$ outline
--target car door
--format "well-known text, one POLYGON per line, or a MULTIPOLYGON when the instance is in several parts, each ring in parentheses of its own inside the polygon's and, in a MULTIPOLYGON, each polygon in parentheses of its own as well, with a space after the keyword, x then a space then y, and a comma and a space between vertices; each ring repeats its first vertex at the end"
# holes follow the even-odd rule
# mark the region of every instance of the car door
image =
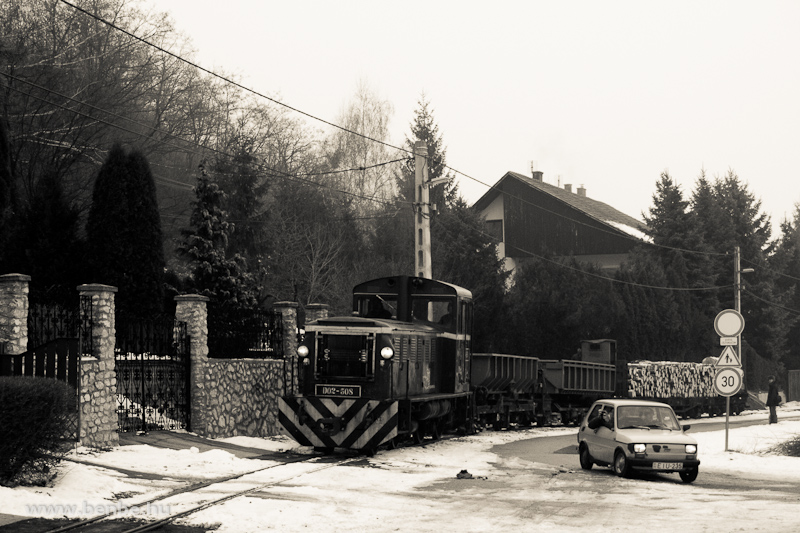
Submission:
POLYGON ((594 459, 605 462, 610 462, 608 449, 609 445, 606 441, 609 435, 609 427, 602 425, 594 429, 588 426, 590 421, 599 416, 605 411, 613 413, 613 408, 609 405, 601 403, 596 403, 591 409, 588 415, 581 426, 581 439, 585 442, 589 449, 589 453, 594 459))
POLYGON ((606 423, 598 427, 595 433, 595 447, 598 455, 593 455, 596 459, 610 464, 613 460, 613 457, 616 445, 615 436, 615 413, 614 406, 610 405, 604 405, 603 408, 608 417, 606 423))

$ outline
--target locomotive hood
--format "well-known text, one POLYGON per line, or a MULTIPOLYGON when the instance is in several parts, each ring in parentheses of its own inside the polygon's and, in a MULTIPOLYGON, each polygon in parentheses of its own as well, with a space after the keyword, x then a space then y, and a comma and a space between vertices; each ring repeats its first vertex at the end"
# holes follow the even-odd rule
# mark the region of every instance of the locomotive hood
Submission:
MULTIPOLYGON (((388 328, 394 331, 402 331, 412 328, 412 325, 406 322, 393 319, 372 318, 368 318, 357 316, 339 316, 337 317, 322 318, 306 324, 306 331, 323 331, 327 328, 332 327, 339 329, 341 332, 341 328, 356 330, 361 330, 375 328, 388 328)), ((421 324, 413 324, 413 331, 418 332, 422 330, 427 330, 433 332, 437 331, 433 327, 421 324)))

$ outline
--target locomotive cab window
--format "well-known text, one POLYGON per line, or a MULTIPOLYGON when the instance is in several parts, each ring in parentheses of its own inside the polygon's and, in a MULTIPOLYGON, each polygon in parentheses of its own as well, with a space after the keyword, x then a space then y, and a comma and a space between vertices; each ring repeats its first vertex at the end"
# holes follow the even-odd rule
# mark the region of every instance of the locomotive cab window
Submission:
POLYGON ((367 318, 397 319, 397 297, 394 295, 376 295, 368 295, 361 297, 357 300, 357 315, 367 318))
POLYGON ((412 299, 412 321, 419 323, 426 323, 442 328, 447 331, 455 333, 458 329, 460 319, 458 311, 458 302, 456 298, 446 297, 417 296, 412 299))

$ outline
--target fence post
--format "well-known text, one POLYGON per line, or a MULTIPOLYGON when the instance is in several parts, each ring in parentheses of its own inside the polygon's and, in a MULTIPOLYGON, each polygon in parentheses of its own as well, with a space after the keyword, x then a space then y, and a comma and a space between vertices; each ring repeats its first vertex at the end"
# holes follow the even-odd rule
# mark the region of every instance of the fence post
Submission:
POLYGON ((27 322, 29 307, 28 296, 31 277, 27 275, 13 273, 0 276, 0 346, 0 352, 9 355, 18 355, 23 353, 27 350, 28 332, 27 322))
POLYGON ((284 361, 284 380, 283 384, 284 392, 288 394, 292 394, 298 390, 297 361, 297 352, 298 342, 297 338, 298 314, 299 304, 296 302, 284 301, 274 302, 273 307, 275 311, 281 314, 282 319, 281 323, 282 327, 282 345, 284 361))
POLYGON ((315 320, 328 318, 329 314, 329 305, 325 304, 310 304, 305 307, 305 312, 306 324, 315 320))
POLYGON ((209 298, 199 295, 179 295, 174 298, 176 302, 176 320, 187 323, 187 333, 190 338, 190 369, 189 416, 191 431, 200 435, 205 435, 207 429, 206 414, 209 408, 208 395, 205 382, 209 365, 208 356, 208 312, 207 305, 209 298))
POLYGON ((115 363, 116 330, 115 325, 115 299, 116 287, 99 284, 84 284, 77 288, 81 297, 86 296, 91 298, 92 312, 92 356, 82 356, 80 364, 80 407, 79 440, 82 445, 90 447, 110 447, 119 445, 117 410, 117 389, 115 363))

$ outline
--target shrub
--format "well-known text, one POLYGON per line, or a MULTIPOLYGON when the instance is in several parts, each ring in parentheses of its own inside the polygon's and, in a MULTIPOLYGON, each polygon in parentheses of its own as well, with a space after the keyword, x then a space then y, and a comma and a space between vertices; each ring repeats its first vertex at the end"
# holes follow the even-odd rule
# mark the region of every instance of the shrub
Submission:
POLYGON ((53 475, 53 470, 69 447, 65 439, 77 408, 76 391, 66 383, 51 378, 17 377, 0 377, 0 427, 5 432, 0 442, 0 484, 12 486, 19 484, 45 484, 53 475))
POLYGON ((795 437, 775 447, 773 453, 780 455, 795 457, 800 457, 800 436, 795 436, 795 437))

